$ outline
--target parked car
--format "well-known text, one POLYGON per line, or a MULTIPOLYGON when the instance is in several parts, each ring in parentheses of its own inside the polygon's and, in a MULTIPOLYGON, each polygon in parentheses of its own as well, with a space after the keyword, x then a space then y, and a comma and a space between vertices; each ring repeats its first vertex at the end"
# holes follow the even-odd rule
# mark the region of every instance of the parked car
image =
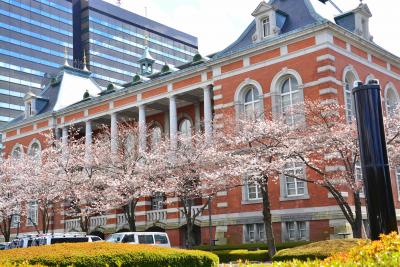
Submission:
POLYGON ((50 235, 44 235, 36 237, 31 245, 34 246, 49 245, 61 243, 77 243, 94 242, 103 241, 100 237, 91 235, 79 234, 54 234, 50 235))
POLYGON ((6 250, 10 248, 10 246, 11 242, 1 242, 0 245, 0 250, 6 250))
POLYGON ((171 247, 169 239, 167 234, 162 232, 125 232, 123 233, 115 233, 109 236, 106 240, 108 242, 118 243, 139 244, 147 244, 165 247, 171 247))

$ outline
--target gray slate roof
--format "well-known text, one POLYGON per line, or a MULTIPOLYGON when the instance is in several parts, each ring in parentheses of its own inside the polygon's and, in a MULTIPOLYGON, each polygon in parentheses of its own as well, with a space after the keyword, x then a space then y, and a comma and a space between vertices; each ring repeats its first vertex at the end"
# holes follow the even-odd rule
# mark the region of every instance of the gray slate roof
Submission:
MULTIPOLYGON (((326 22, 327 20, 321 16, 315 11, 312 3, 308 0, 271 0, 268 4, 273 6, 277 9, 275 10, 286 15, 286 19, 285 23, 281 29, 280 35, 283 35, 287 33, 292 32, 313 24, 326 22)), ((244 49, 248 48, 253 45, 252 37, 256 30, 256 24, 254 19, 238 39, 232 44, 220 52, 216 54, 213 58, 219 58, 232 53, 240 51, 244 49)), ((268 42, 274 38, 272 38, 261 42, 268 42)))

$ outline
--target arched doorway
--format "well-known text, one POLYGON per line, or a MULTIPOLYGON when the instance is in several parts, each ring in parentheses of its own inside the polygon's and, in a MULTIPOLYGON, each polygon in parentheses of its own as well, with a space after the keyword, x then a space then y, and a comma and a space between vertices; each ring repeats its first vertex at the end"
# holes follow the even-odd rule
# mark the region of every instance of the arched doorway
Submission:
POLYGON ((89 235, 92 235, 97 236, 103 239, 104 241, 105 237, 104 233, 98 230, 94 230, 96 231, 92 231, 89 235))
MULTIPOLYGON (((200 245, 201 243, 201 227, 197 226, 198 225, 193 225, 192 241, 192 245, 195 246, 200 245)), ((186 225, 184 225, 180 227, 181 245, 183 247, 187 247, 187 238, 186 225)))

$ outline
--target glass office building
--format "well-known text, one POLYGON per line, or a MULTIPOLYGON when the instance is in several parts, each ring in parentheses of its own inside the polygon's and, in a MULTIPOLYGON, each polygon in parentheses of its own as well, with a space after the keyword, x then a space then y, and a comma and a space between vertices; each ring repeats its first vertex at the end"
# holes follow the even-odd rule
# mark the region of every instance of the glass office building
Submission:
POLYGON ((43 81, 43 77, 50 77, 65 60, 65 49, 67 49, 67 53, 70 60, 72 60, 73 54, 73 24, 72 3, 64 0, 0 0, 0 125, 11 120, 20 114, 24 110, 23 101, 24 94, 30 91, 36 93, 41 89, 43 81))
POLYGON ((24 109, 23 98, 28 91, 36 93, 40 91, 45 80, 51 78, 65 62, 65 55, 68 56, 69 64, 78 67, 82 67, 83 51, 86 52, 89 68, 100 85, 105 88, 109 83, 121 84, 131 81, 133 76, 139 72, 137 61, 143 54, 145 41, 144 37, 148 33, 150 53, 156 61, 154 66, 157 71, 166 63, 174 65, 180 65, 192 59, 197 50, 197 38, 125 10, 111 4, 98 0, 0 0, 0 125, 7 122, 20 115, 24 109))
POLYGON ((74 16, 75 21, 81 20, 74 25, 81 25, 81 28, 74 28, 74 52, 75 61, 82 62, 84 50, 86 54, 89 62, 89 68, 100 85, 104 87, 110 83, 121 84, 131 81, 133 76, 139 72, 139 66, 137 62, 142 56, 145 48, 145 36, 148 35, 148 44, 151 55, 155 60, 154 71, 161 70, 162 66, 166 63, 176 66, 181 65, 191 60, 196 53, 198 46, 196 37, 176 30, 103 1, 74 0, 74 14, 81 10, 81 17, 74 16))

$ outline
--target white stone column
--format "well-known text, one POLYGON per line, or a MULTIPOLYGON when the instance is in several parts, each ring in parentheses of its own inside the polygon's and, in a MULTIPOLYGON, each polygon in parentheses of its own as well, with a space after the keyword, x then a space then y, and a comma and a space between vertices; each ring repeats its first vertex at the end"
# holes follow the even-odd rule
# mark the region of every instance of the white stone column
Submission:
POLYGON ((169 112, 165 112, 164 115, 164 129, 165 137, 169 138, 170 130, 169 112))
POLYGON ((146 126, 146 113, 145 106, 143 105, 141 105, 137 108, 139 108, 139 118, 138 122, 139 132, 139 148, 141 151, 145 151, 146 149, 146 131, 147 133, 146 126))
POLYGON ((210 86, 206 86, 208 87, 203 88, 204 98, 204 128, 206 139, 207 141, 211 141, 212 135, 212 115, 211 96, 211 88, 210 86))
POLYGON ((177 135, 177 115, 176 98, 175 96, 171 96, 169 99, 169 109, 170 133, 170 140, 171 148, 174 149, 177 147, 177 139, 176 141, 177 135))
POLYGON ((92 123, 89 119, 85 124, 85 155, 87 159, 89 158, 91 154, 92 136, 92 123))
POLYGON ((64 126, 63 128, 62 126, 62 144, 65 148, 67 146, 68 142, 68 128, 64 126))
POLYGON ((115 155, 117 153, 118 145, 118 122, 117 113, 112 113, 111 116, 110 130, 111 146, 111 153, 115 155))
POLYGON ((195 129, 196 133, 199 133, 201 130, 201 118, 200 103, 196 103, 194 104, 195 112, 195 129))

